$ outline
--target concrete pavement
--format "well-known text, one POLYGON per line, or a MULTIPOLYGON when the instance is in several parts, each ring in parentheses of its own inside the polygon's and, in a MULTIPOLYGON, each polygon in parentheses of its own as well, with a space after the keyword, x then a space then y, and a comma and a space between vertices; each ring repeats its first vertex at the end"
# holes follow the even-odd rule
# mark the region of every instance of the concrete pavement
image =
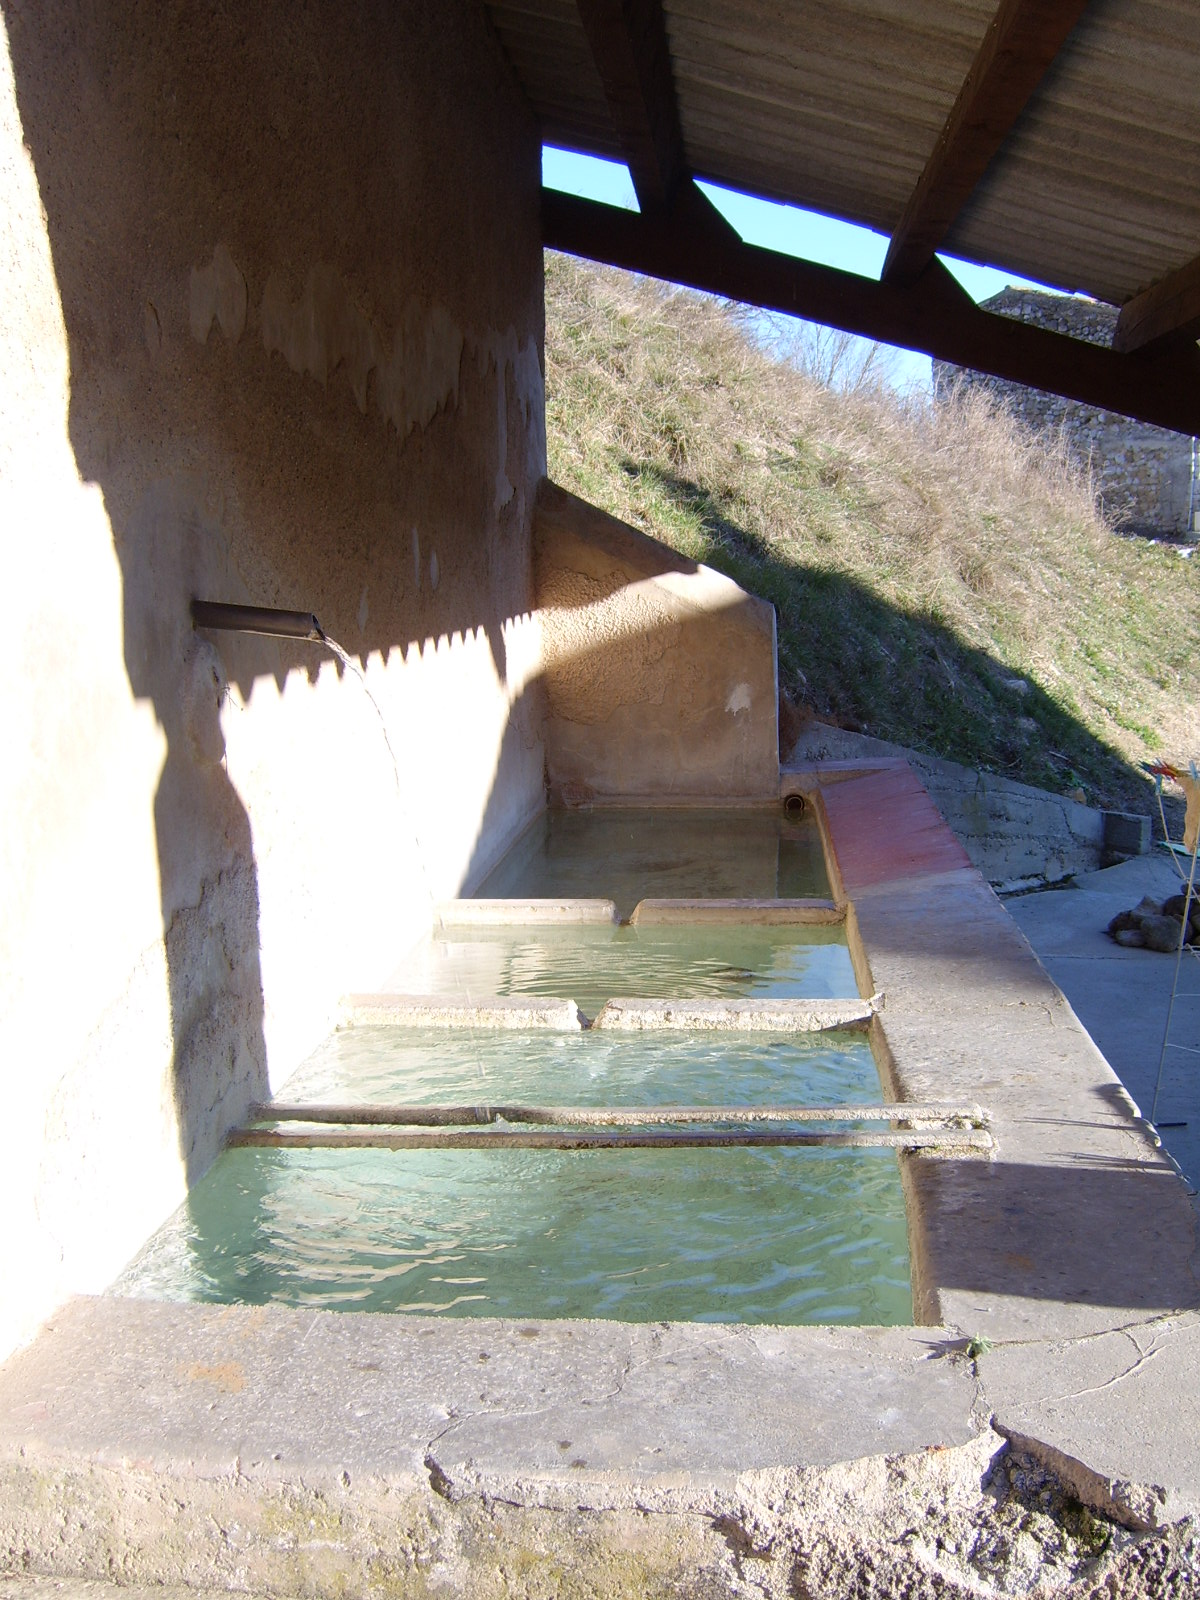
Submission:
MULTIPOLYGON (((1144 1115, 1150 1117, 1176 965, 1175 956, 1117 946, 1104 931, 1118 911, 1134 907, 1146 894, 1157 901, 1181 890, 1178 866, 1167 853, 1159 848, 1149 855, 1076 878, 1071 887, 1044 891, 1005 901, 1007 910, 1144 1115)), ((1157 1121, 1164 1146, 1194 1188, 1200 1187, 1200 956, 1185 950, 1164 1062, 1157 1121)))

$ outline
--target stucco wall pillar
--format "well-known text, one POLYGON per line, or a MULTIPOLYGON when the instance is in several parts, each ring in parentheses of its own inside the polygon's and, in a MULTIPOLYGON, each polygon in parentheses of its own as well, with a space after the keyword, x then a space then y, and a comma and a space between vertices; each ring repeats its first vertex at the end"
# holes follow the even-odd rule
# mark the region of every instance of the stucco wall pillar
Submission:
POLYGON ((340 990, 375 982, 428 922, 430 903, 482 872, 541 801, 543 761, 529 562, 533 497, 544 468, 539 140, 475 3, 207 4, 113 0, 38 7, 0 3, 0 512, 6 567, 0 1045, 10 1156, 0 1173, 3 1212, 1 1354, 69 1291, 102 1288, 209 1160, 250 1099, 277 1085, 329 1024, 340 990), (310 609, 351 654, 362 678, 314 646, 192 632, 187 607, 192 596, 310 609))

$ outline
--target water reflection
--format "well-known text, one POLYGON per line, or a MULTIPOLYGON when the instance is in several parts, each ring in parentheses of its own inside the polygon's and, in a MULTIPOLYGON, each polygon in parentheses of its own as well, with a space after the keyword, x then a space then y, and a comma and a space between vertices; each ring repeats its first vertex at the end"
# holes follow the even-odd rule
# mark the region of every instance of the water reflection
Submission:
POLYGON ((625 920, 641 898, 798 898, 829 895, 830 887, 816 820, 804 814, 794 817, 774 808, 676 809, 621 807, 581 811, 549 809, 541 813, 477 890, 479 898, 566 897, 611 898, 625 920))

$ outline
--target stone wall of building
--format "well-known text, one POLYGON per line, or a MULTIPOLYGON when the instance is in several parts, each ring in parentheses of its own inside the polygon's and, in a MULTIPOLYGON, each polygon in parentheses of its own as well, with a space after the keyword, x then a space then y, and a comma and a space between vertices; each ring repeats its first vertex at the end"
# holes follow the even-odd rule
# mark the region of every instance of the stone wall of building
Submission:
POLYGON ((0 527, 5 531, 0 1048, 7 1153, 0 1170, 0 1355, 21 1341, 67 1293, 102 1289, 209 1162, 250 1103, 277 1086, 330 1026, 341 991, 379 983, 430 920, 430 904, 480 876, 542 803, 544 764, 531 568, 532 506, 544 469, 539 135, 475 0, 420 5, 164 0, 69 0, 50 6, 0 6, 0 527), (191 629, 193 597, 311 610, 353 658, 348 670, 321 646, 191 629))
MULTIPOLYGON (((936 361, 934 365, 934 393, 945 394, 956 381, 984 388, 1034 431, 1063 436, 1075 458, 1089 467, 1105 513, 1121 530, 1191 540, 1200 500, 1194 493, 1195 443, 1192 438, 1038 390, 936 361)), ((986 310, 1104 346, 1110 345, 1119 313, 1116 307, 1097 301, 1032 290, 1008 288, 982 304, 986 310)))

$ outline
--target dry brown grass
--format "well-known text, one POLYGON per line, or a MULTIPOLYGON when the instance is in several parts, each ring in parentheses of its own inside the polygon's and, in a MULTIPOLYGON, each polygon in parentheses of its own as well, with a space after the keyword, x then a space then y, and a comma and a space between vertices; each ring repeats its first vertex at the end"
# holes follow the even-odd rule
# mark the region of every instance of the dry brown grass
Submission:
POLYGON ((979 393, 963 393, 940 405, 863 382, 848 394, 833 391, 757 346, 744 313, 704 297, 548 253, 546 260, 548 429, 552 477, 683 552, 721 568, 777 605, 783 685, 821 714, 900 742, 1110 803, 1146 800, 1132 766, 1158 752, 1200 756, 1200 566, 1171 547, 1116 537, 1098 512, 1087 476, 1056 442, 1032 437, 979 393))

